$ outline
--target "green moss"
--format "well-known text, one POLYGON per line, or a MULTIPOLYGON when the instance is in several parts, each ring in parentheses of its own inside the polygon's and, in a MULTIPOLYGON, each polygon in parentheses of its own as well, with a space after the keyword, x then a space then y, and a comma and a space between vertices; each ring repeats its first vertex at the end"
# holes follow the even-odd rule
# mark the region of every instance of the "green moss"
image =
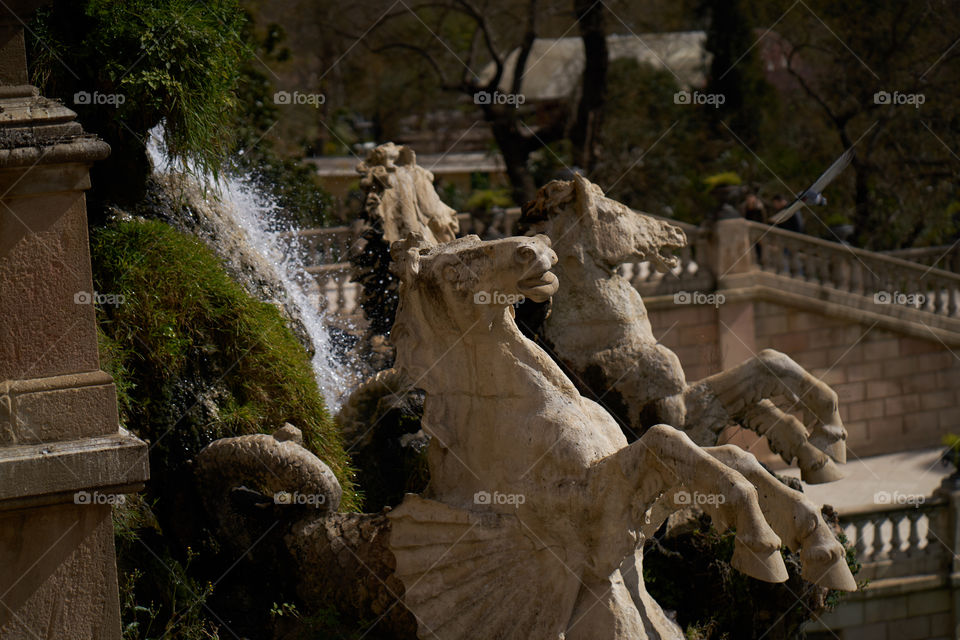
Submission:
POLYGON ((227 275, 216 256, 200 242, 156 221, 124 221, 96 231, 91 241, 96 291, 123 295, 123 303, 98 309, 104 366, 118 382, 121 419, 125 426, 151 442, 151 461, 154 477, 179 470, 201 447, 220 437, 272 431, 289 421, 303 431, 304 445, 330 466, 344 487, 343 509, 354 509, 358 503, 353 487, 353 474, 338 433, 325 408, 307 354, 274 306, 255 300, 227 275))
POLYGON ((171 158, 193 161, 201 171, 216 171, 225 161, 233 136, 233 116, 237 107, 236 92, 242 61, 250 55, 237 34, 247 20, 237 0, 215 0, 199 4, 190 0, 86 0, 82 2, 60 3, 39 10, 28 31, 34 82, 49 96, 63 98, 79 115, 86 128, 104 137, 111 145, 119 163, 145 159, 141 138, 157 123, 164 122, 164 140, 171 158), (73 100, 77 91, 123 97, 107 102, 73 100))
MULTIPOLYGON (((224 618, 250 638, 272 635, 268 597, 295 598, 291 585, 281 575, 254 577, 206 526, 191 461, 202 448, 217 438, 272 431, 289 421, 302 430, 305 446, 332 467, 344 490, 342 509, 354 510, 359 503, 351 468, 337 430, 325 408, 307 352, 291 332, 277 308, 254 299, 229 277, 215 254, 201 242, 159 221, 129 220, 94 229, 91 248, 95 290, 115 294, 120 304, 98 307, 102 367, 115 378, 122 425, 149 442, 151 477, 144 491, 113 510, 118 567, 124 594, 121 610, 125 640, 152 640, 162 637, 216 639, 224 618)), ((278 554, 275 541, 261 540, 256 548, 259 554, 278 554)))

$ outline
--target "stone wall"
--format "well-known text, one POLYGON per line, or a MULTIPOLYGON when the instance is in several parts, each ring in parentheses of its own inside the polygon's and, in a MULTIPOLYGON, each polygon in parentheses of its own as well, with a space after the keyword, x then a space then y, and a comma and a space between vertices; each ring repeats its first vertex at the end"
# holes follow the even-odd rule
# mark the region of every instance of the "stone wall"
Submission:
POLYGON ((892 331, 846 321, 767 302, 759 302, 756 307, 757 341, 759 345, 783 351, 833 387, 839 395, 841 416, 849 434, 848 447, 857 457, 940 445, 944 434, 952 431, 960 433, 960 359, 933 336, 928 340, 898 334, 892 331))
POLYGON ((838 609, 823 618, 828 627, 816 622, 808 627, 806 638, 812 640, 954 640, 953 605, 954 592, 947 586, 930 585, 928 578, 922 577, 921 584, 913 585, 908 580, 886 589, 873 589, 847 597, 838 609))
POLYGON ((940 445, 944 434, 951 432, 960 433, 960 358, 931 333, 929 341, 866 323, 859 323, 818 312, 814 303, 807 310, 763 300, 752 301, 753 335, 741 332, 744 325, 734 327, 728 322, 721 322, 720 306, 673 304, 672 300, 662 297, 649 304, 650 319, 656 336, 680 358, 689 381, 700 379, 736 362, 724 362, 723 336, 728 334, 727 343, 749 347, 748 354, 769 347, 784 352, 833 387, 839 395, 841 416, 849 434, 848 449, 858 457, 940 445))
POLYGON ((654 334, 661 343, 676 353, 681 362, 688 381, 697 380, 717 372, 721 369, 721 355, 718 336, 719 332, 718 311, 716 307, 704 305, 673 305, 648 309, 650 319, 654 334))

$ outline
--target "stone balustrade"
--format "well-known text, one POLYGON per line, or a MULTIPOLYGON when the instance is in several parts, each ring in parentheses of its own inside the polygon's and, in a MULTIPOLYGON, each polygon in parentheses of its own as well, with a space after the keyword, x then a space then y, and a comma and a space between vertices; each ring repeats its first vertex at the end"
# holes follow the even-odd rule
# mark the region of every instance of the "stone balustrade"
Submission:
POLYGON ((842 514, 841 524, 850 544, 856 549, 857 557, 863 566, 857 579, 870 581, 921 575, 936 575, 949 573, 953 553, 948 532, 950 514, 947 502, 941 499, 928 499, 921 504, 884 506, 873 509, 842 514))
MULTIPOLYGON (((655 298, 683 292, 742 291, 744 287, 766 287, 767 292, 783 293, 796 299, 815 298, 847 309, 850 313, 873 314, 880 318, 911 322, 925 332, 929 328, 947 344, 960 343, 960 274, 923 264, 945 254, 942 248, 913 250, 895 255, 869 251, 741 219, 723 220, 709 228, 672 221, 687 234, 688 246, 675 252, 680 264, 667 273, 659 273, 646 262, 621 265, 621 271, 647 299, 656 304, 655 298), (924 261, 904 259, 915 255, 924 261)), ((357 233, 353 227, 343 226, 284 233, 299 243, 310 272, 318 282, 320 303, 329 311, 345 318, 360 319, 355 286, 349 279, 350 267, 346 259, 357 233)), ((473 232, 473 219, 467 214, 459 214, 462 235, 473 232)), ((519 214, 519 208, 506 211, 506 223, 512 226, 519 214)))
POLYGON ((280 237, 297 243, 299 249, 305 257, 307 264, 311 265, 324 266, 340 263, 346 263, 350 249, 357 235, 356 230, 348 225, 300 230, 280 233, 280 237))
POLYGON ((862 588, 844 598, 836 608, 824 614, 806 626, 804 635, 811 640, 875 638, 885 640, 896 638, 939 639, 956 638, 960 629, 960 601, 956 585, 960 560, 960 482, 950 476, 929 496, 902 496, 888 493, 889 502, 841 514, 840 523, 862 566, 856 577, 862 588))
POLYGON ((960 247, 955 243, 951 245, 900 249, 881 252, 886 255, 899 258, 956 273, 960 273, 960 247))
POLYGON ((748 229, 750 245, 756 248, 754 255, 755 263, 761 270, 794 279, 873 299, 879 303, 911 307, 915 309, 950 318, 958 317, 960 309, 960 275, 886 254, 868 251, 756 223, 744 221, 748 229))

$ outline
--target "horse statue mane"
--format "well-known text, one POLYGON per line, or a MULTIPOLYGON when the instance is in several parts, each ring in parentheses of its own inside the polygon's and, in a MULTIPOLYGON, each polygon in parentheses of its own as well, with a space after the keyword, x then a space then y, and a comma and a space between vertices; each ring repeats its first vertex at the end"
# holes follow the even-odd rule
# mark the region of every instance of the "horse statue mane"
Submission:
POLYGON ((433 244, 454 240, 459 230, 459 223, 454 210, 442 202, 433 185, 434 176, 431 172, 417 165, 415 152, 409 147, 386 143, 371 150, 365 160, 357 165, 361 189, 365 194, 363 208, 360 215, 365 224, 348 257, 352 267, 351 279, 361 286, 358 302, 370 325, 361 350, 368 360, 382 362, 377 368, 388 368, 393 358, 389 348, 381 343, 393 324, 397 301, 397 284, 389 270, 391 245, 414 232, 433 244))
POLYGON ((551 228, 551 239, 561 247, 569 246, 571 251, 581 263, 591 259, 613 270, 621 263, 616 260, 610 261, 610 256, 625 251, 649 261, 660 270, 675 269, 679 260, 669 252, 687 246, 687 239, 682 229, 647 216, 632 235, 626 236, 610 233, 612 225, 620 217, 634 213, 629 207, 605 196, 601 188, 577 174, 574 179, 569 181, 557 180, 550 182, 538 191, 535 198, 523 207, 521 221, 526 228, 536 231, 551 228), (591 234, 573 233, 584 226, 594 229, 591 234))

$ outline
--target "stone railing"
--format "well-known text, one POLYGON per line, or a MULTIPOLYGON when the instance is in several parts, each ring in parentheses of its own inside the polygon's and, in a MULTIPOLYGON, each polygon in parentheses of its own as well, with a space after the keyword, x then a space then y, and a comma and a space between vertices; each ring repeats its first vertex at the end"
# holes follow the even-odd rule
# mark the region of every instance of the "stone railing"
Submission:
POLYGON ((951 319, 960 317, 960 275, 880 253, 863 250, 756 223, 741 221, 748 228, 748 244, 754 249, 746 259, 762 271, 864 297, 873 301, 872 311, 882 310, 884 305, 904 306, 951 319))
POLYGON ((338 226, 334 227, 316 228, 282 233, 279 237, 297 242, 307 265, 332 265, 336 263, 345 263, 357 234, 356 229, 349 226, 338 226))
POLYGON ((886 255, 938 268, 960 274, 960 245, 954 244, 952 245, 902 249, 880 252, 886 255))
POLYGON ((856 579, 874 581, 878 580, 928 575, 949 575, 953 553, 949 531, 950 511, 946 500, 940 499, 930 499, 922 504, 897 506, 848 513, 841 515, 841 524, 850 544, 854 546, 862 568, 856 579))
MULTIPOLYGON (((767 291, 808 299, 813 298, 859 313, 876 314, 872 317, 912 321, 936 330, 941 340, 960 335, 960 274, 887 254, 863 250, 741 219, 723 220, 712 227, 699 227, 670 220, 687 233, 688 246, 676 252, 680 264, 668 273, 659 273, 647 263, 623 264, 621 271, 645 297, 669 296, 682 291, 741 290, 745 287, 763 285, 767 291)), ((356 285, 349 280, 350 267, 346 260, 357 233, 353 227, 341 226, 285 234, 299 243, 309 271, 316 279, 324 306, 339 316, 358 317, 356 285)), ((473 231, 473 222, 468 214, 459 214, 462 235, 473 231)), ((519 214, 518 208, 506 211, 507 226, 512 227, 519 214)))

